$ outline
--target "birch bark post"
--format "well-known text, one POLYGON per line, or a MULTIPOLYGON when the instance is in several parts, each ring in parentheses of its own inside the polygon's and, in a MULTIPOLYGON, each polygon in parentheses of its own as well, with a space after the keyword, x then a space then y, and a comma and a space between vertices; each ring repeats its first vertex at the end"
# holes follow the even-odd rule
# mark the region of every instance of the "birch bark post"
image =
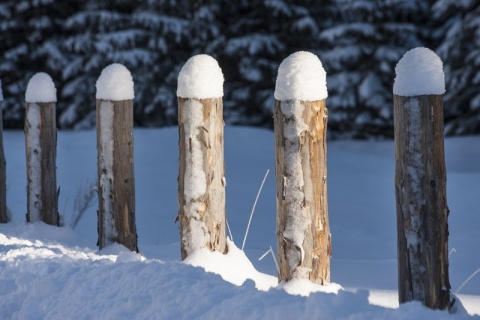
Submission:
POLYGON ((7 223, 8 219, 7 215, 6 196, 6 163, 3 144, 3 122, 2 107, 3 95, 1 81, 0 79, 0 223, 7 223))
POLYGON ((25 135, 26 143, 27 171, 27 222, 33 222, 42 221, 51 225, 59 226, 58 199, 56 180, 56 141, 57 137, 56 120, 56 89, 50 76, 45 73, 37 73, 30 80, 27 86, 26 97, 25 135))
POLYGON ((443 65, 439 57, 427 48, 416 48, 406 53, 397 65, 394 94, 395 159, 395 183, 398 241, 398 286, 400 303, 416 300, 433 309, 450 309, 454 301, 450 295, 450 288, 448 268, 448 209, 446 195, 446 172, 444 156, 443 119, 443 95, 445 91, 443 65))
POLYGON ((331 234, 329 226, 327 196, 326 133, 328 116, 325 100, 327 96, 326 74, 320 61, 314 54, 307 52, 298 52, 291 55, 281 63, 276 81, 274 115, 276 166, 277 242, 279 253, 279 281, 288 281, 294 279, 307 279, 314 283, 325 285, 330 283, 331 234))
POLYGON ((222 101, 223 93, 223 74, 216 60, 207 55, 197 55, 190 58, 179 72, 177 93, 178 99, 179 147, 180 156, 179 161, 178 194, 181 247, 181 256, 183 260, 197 249, 206 249, 223 253, 227 253, 225 205, 225 186, 224 141, 223 105, 222 101))
POLYGON ((103 70, 96 84, 97 89, 96 102, 97 120, 98 192, 99 201, 98 220, 98 244, 101 249, 116 242, 123 245, 132 251, 138 252, 138 248, 135 215, 135 193, 133 125, 133 103, 134 95, 133 82, 130 72, 121 64, 112 64, 103 70))

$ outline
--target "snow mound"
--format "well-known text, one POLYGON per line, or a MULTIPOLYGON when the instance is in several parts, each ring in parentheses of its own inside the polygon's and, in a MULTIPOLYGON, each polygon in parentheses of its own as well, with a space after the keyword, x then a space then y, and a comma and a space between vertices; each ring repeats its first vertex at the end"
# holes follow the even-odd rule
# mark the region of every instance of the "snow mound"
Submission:
POLYGON ((116 101, 129 100, 134 100, 134 83, 130 71, 123 65, 116 63, 108 66, 102 70, 101 74, 96 83, 96 87, 97 91, 96 95, 96 99, 116 101))
POLYGON ((319 285, 312 282, 306 279, 293 279, 287 282, 282 282, 279 286, 279 288, 283 288, 286 292, 292 295, 308 296, 312 293, 318 292, 338 294, 339 291, 344 289, 340 285, 335 283, 331 283, 324 285, 319 285))
POLYGON ((202 99, 223 97, 223 87, 224 79, 222 71, 217 62, 213 57, 205 54, 199 54, 190 58, 181 69, 178 78, 177 97, 188 98, 202 99))
POLYGON ((445 82, 443 68, 443 63, 436 53, 429 49, 423 47, 419 47, 408 51, 399 61, 395 68, 396 76, 393 88, 393 94, 400 96, 408 96, 429 95, 433 94, 440 95, 445 93, 445 82))
POLYGON ((328 95, 326 83, 326 73, 319 58, 312 53, 304 51, 300 51, 290 55, 290 56, 283 60, 279 66, 274 95, 275 99, 280 101, 293 100, 314 101, 326 99, 328 95))
POLYGON ((248 279, 253 280, 257 289, 264 291, 267 291, 271 288, 277 286, 278 282, 277 278, 269 275, 258 272, 242 250, 239 249, 231 240, 227 238, 228 253, 224 255, 218 252, 212 252, 205 248, 197 249, 184 260, 184 263, 196 267, 202 267, 206 271, 220 275, 223 279, 235 285, 240 286, 248 279))
POLYGON ((1 79, 0 81, 0 101, 3 101, 3 97, 2 86, 1 79))
POLYGON ((27 86, 25 97, 26 102, 31 103, 42 103, 57 102, 56 89, 52 79, 48 74, 43 72, 39 72, 32 77, 29 82, 27 86))

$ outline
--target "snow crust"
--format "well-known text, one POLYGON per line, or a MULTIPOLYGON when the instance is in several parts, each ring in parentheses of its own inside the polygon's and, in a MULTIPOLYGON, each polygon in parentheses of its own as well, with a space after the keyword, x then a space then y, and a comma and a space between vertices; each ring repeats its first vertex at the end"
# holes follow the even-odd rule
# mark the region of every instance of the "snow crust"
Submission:
POLYGON ((222 71, 217 62, 213 57, 205 54, 199 54, 190 58, 181 69, 178 78, 177 96, 183 98, 187 98, 202 99, 223 97, 223 89, 224 77, 222 71))
POLYGON ((48 74, 43 72, 39 72, 33 76, 29 81, 26 91, 25 98, 26 102, 31 103, 42 103, 57 102, 56 89, 52 79, 48 74))
POLYGON ((182 241, 186 244, 185 248, 188 254, 197 249, 204 248, 208 240, 208 229, 205 223, 201 218, 203 213, 207 210, 205 203, 199 198, 207 192, 207 184, 200 138, 200 128, 203 123, 203 106, 201 102, 194 100, 187 100, 184 106, 182 122, 184 123, 185 139, 185 145, 191 147, 186 149, 186 163, 184 181, 184 196, 186 203, 184 209, 190 224, 190 232, 187 232, 182 235, 182 241))
POLYGON ((393 90, 394 95, 402 96, 435 95, 440 95, 445 93, 445 82, 443 68, 443 63, 437 54, 428 48, 419 47, 410 50, 400 59, 395 68, 396 75, 393 90))
POLYGON ((96 87, 97 91, 96 95, 96 99, 116 101, 129 100, 134 100, 134 83, 130 71, 124 66, 121 64, 115 63, 108 66, 102 70, 101 74, 96 83, 96 87))
POLYGON ((281 101, 293 100, 314 101, 326 99, 328 95, 326 83, 326 73, 319 58, 312 53, 304 51, 300 51, 290 55, 290 56, 283 60, 279 66, 274 95, 275 99, 281 101))
POLYGON ((99 164, 102 168, 99 186, 102 190, 103 203, 104 207, 102 208, 104 212, 103 219, 103 230, 102 247, 113 243, 116 236, 117 236, 113 208, 113 183, 114 179, 113 172, 113 129, 114 107, 114 103, 108 100, 106 100, 101 102, 99 111, 101 124, 100 129, 100 135, 99 139, 102 149, 100 156, 99 164))
POLYGON ((3 101, 4 97, 3 99, 2 83, 0 79, 0 101, 3 101))
POLYGON ((42 179, 42 167, 41 163, 42 159, 42 150, 40 140, 40 133, 41 117, 40 106, 36 104, 31 104, 27 110, 26 118, 28 127, 28 134, 27 138, 29 142, 27 153, 30 155, 27 166, 29 180, 27 185, 29 193, 28 211, 30 215, 30 222, 41 221, 42 203, 41 199, 42 179))

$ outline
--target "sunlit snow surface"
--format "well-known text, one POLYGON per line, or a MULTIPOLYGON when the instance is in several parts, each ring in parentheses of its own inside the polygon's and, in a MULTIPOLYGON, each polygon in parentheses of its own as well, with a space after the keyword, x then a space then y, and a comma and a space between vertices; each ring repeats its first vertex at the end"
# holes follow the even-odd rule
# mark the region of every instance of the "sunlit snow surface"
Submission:
MULTIPOLYGON (((301 297, 312 284, 292 283, 295 293, 284 284, 276 285, 276 269, 271 255, 257 261, 272 245, 275 249, 275 180, 273 176, 268 177, 255 210, 244 252, 232 245, 228 256, 205 252, 191 257, 196 267, 180 262, 179 230, 174 221, 177 214, 178 128, 160 130, 144 129, 135 131, 136 211, 140 254, 132 253, 117 244, 97 253, 96 204, 90 208, 75 229, 50 227, 42 223, 24 224, 26 208, 24 138, 22 131, 5 131, 4 138, 8 170, 7 175, 8 205, 15 221, 0 227, 0 319, 307 319, 455 319, 472 318, 462 313, 451 316, 444 312, 427 310, 417 303, 409 303, 398 308, 397 297, 395 203, 393 186, 394 166, 393 141, 378 142, 352 141, 330 142, 328 148, 329 210, 333 245, 332 281, 344 287, 336 293, 320 292, 301 297), (268 290, 259 286, 263 283, 273 287, 268 290)), ((471 147, 480 144, 480 137, 446 139, 447 187, 448 204, 451 210, 449 221, 450 247, 457 249, 450 257, 450 277, 453 291, 457 290, 466 278, 480 267, 478 251, 480 217, 477 204, 480 175, 480 149, 471 147)), ((265 171, 274 169, 273 133, 265 130, 226 127, 225 138, 227 193, 227 216, 236 246, 243 239, 250 212, 265 171)), ((72 207, 78 187, 96 178, 96 135, 94 131, 82 132, 58 132, 57 184, 61 187, 59 206, 67 225, 72 222, 72 207)), ((480 279, 477 275, 461 290, 460 298, 469 313, 480 314, 480 279)))
POLYGON ((223 87, 224 79, 222 71, 216 60, 211 56, 204 54, 200 54, 194 56, 187 60, 185 64, 180 71, 178 78, 177 97, 190 98, 202 99, 223 97, 223 87))

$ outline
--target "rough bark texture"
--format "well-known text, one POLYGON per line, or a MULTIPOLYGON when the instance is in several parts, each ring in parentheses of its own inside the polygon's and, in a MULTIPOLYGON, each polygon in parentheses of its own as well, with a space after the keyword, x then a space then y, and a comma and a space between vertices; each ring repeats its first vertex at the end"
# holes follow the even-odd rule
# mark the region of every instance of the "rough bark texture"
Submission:
POLYGON ((397 216, 398 246, 398 286, 400 304, 412 300, 420 301, 429 308, 438 309, 449 309, 451 305, 450 286, 448 268, 448 210, 446 196, 446 173, 444 155, 443 120, 443 95, 425 95, 416 97, 394 96, 395 134, 395 154, 396 158, 395 181, 397 216))
POLYGON ((27 103, 26 110, 25 127, 27 165, 27 221, 32 222, 41 220, 50 225, 59 225, 58 200, 56 181, 56 141, 57 137, 56 120, 56 103, 27 103), (38 108, 39 112, 39 119, 38 128, 32 128, 36 124, 30 123, 28 115, 32 108, 38 108), (39 133, 39 136, 34 138, 38 143, 31 141, 32 137, 30 133, 31 130, 39 133), (32 166, 33 161, 39 161, 40 163, 32 166), (39 153, 41 157, 35 157, 39 153), (41 172, 35 172, 38 168, 41 172), (41 181, 33 181, 39 179, 41 181))
POLYGON ((222 98, 214 98, 198 100, 194 99, 178 98, 179 142, 180 156, 179 160, 178 193, 179 209, 178 218, 180 222, 181 252, 182 261, 186 257, 197 248, 207 248, 212 251, 226 253, 228 249, 226 243, 225 191, 224 136, 223 109, 222 98), (197 157, 192 152, 199 152, 202 173, 199 175, 205 177, 205 193, 194 197, 187 192, 188 186, 197 183, 194 177, 197 173, 188 174, 195 166, 191 160, 197 157), (203 112, 199 115, 204 117, 194 122, 201 124, 188 136, 187 126, 195 120, 188 118, 190 114, 187 108, 203 108, 203 112))
POLYGON ((0 104, 0 223, 7 223, 7 217, 6 194, 6 163, 3 144, 3 127, 2 108, 0 104))
POLYGON ((135 188, 134 163, 133 118, 133 100, 113 101, 102 105, 102 100, 97 100, 97 134, 98 168, 98 185, 99 201, 98 224, 99 239, 98 244, 100 249, 115 242, 120 243, 132 251, 138 252, 137 236, 135 216, 135 188), (108 166, 105 162, 106 155, 101 142, 109 137, 102 137, 102 123, 100 107, 113 107, 113 121, 111 129, 113 142, 112 166, 108 166), (108 239, 109 232, 105 229, 111 227, 104 225, 106 215, 110 215, 108 220, 114 222, 115 237, 112 239, 108 239), (101 179, 106 175, 114 178, 108 179, 101 179), (108 189, 102 184, 109 183, 108 189), (106 206, 105 201, 111 202, 106 206))
POLYGON ((274 113, 276 165, 277 238, 277 242, 279 253, 279 281, 286 281, 296 278, 303 278, 322 285, 330 282, 331 235, 329 228, 327 194, 326 136, 328 113, 324 100, 311 102, 295 101, 275 102, 274 113), (292 161, 288 159, 289 144, 295 146, 292 151, 296 151, 301 161, 301 173, 304 182, 297 186, 300 190, 295 194, 301 197, 290 204, 289 189, 293 187, 288 182, 296 178, 289 176, 292 168, 288 168, 292 161), (287 108, 296 103, 300 103, 303 107, 303 122, 306 128, 295 138, 287 138, 285 128, 290 125, 296 120, 282 112, 282 107, 287 108), (291 234, 292 227, 298 233, 303 234, 303 243, 297 245, 291 234), (306 222, 303 229, 293 225, 298 218, 306 222), (298 209, 293 212, 288 212, 298 204, 298 209), (295 217, 291 215, 300 213, 303 217, 295 217))

